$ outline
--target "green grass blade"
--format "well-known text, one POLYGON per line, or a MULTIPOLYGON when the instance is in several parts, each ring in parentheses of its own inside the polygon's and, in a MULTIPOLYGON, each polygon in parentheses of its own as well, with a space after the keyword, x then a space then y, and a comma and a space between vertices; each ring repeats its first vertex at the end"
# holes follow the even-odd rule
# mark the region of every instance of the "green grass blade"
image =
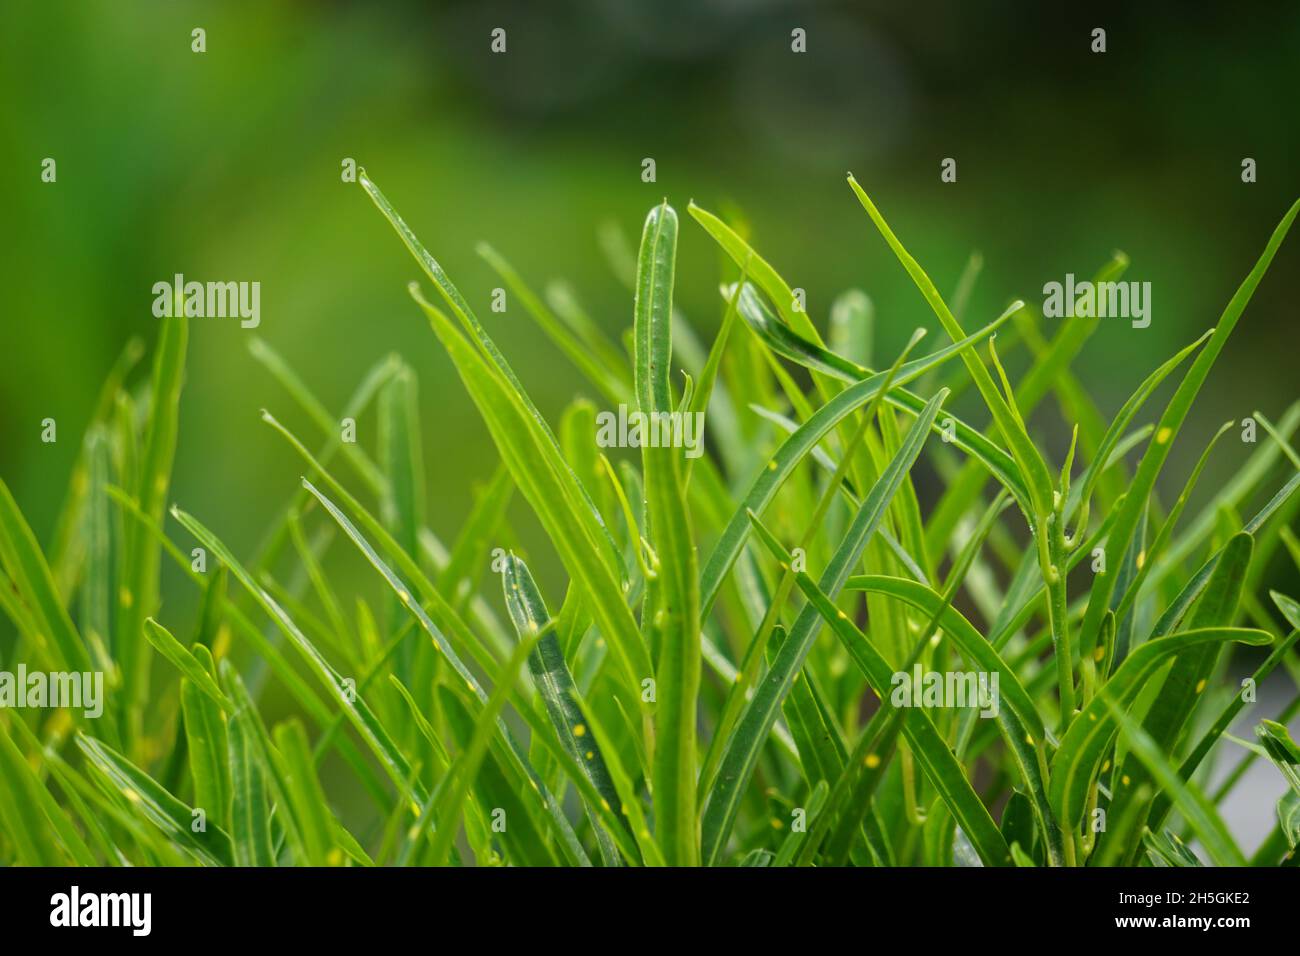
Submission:
MULTIPOLYGON (((1035 527, 1052 511, 1053 479, 1044 461, 1027 434, 1018 414, 1008 402, 1011 396, 1003 397, 973 346, 967 345, 960 350, 959 355, 993 417, 1023 475, 1032 509, 1026 516, 1035 527)), ((961 342, 967 337, 929 277, 897 238, 873 203, 851 174, 848 183, 886 242, 909 274, 953 342, 961 342)))
POLYGON ((665 202, 650 212, 645 221, 638 261, 634 331, 636 346, 635 380, 638 405, 642 412, 669 411, 673 408, 671 393, 671 318, 678 225, 675 211, 665 202))
MULTIPOLYGON (((1153 638, 1163 636, 1171 632, 1203 590, 1225 552, 1221 548, 1197 570, 1169 604, 1153 627, 1149 637, 1153 638)), ((1300 471, 1288 481, 1252 519, 1244 524, 1241 530, 1254 536, 1265 524, 1300 487, 1300 471)))
MULTIPOLYGON (((1220 644, 1203 644, 1178 655, 1141 723, 1143 729, 1163 752, 1172 754, 1184 728, 1189 722, 1211 677, 1221 649, 1220 644)), ((1230 626, 1236 616, 1254 549, 1254 537, 1244 532, 1236 535, 1228 542, 1204 590, 1190 613, 1186 628, 1190 630, 1230 626)), ((1128 776, 1131 783, 1115 793, 1111 807, 1117 809, 1130 797, 1133 788, 1144 782, 1146 774, 1140 755, 1135 754, 1120 764, 1120 777, 1128 776)))
POLYGON ((112 608, 111 587, 113 556, 110 534, 111 512, 107 491, 110 469, 111 440, 107 427, 93 426, 87 434, 85 450, 87 487, 84 509, 85 565, 81 596, 80 629, 89 647, 102 659, 107 656, 111 641, 111 614, 112 608))
POLYGON ((612 373, 622 385, 621 390, 630 403, 633 393, 632 389, 633 375, 626 355, 610 340, 601 327, 583 308, 579 303, 573 289, 564 281, 554 281, 547 284, 545 298, 553 312, 578 339, 584 348, 594 352, 606 370, 612 373))
MULTIPOLYGON (((175 316, 162 319, 151 379, 149 411, 135 497, 143 513, 161 525, 165 511, 179 427, 179 407, 188 338, 188 319, 181 308, 175 316)), ((148 694, 150 662, 143 632, 143 621, 156 611, 159 601, 159 579, 161 551, 156 543, 141 535, 127 535, 127 561, 121 581, 119 626, 115 636, 115 655, 121 672, 126 703, 123 709, 125 739, 133 740, 138 736, 148 694)))
MULTIPOLYGON (((424 523, 424 465, 419 424, 417 387, 414 372, 404 363, 380 391, 378 405, 380 459, 386 480, 386 489, 380 500, 380 512, 385 526, 402 549, 413 560, 418 560, 420 552, 419 532, 424 523)), ((424 686, 431 676, 432 659, 421 646, 405 642, 397 648, 397 668, 399 673, 413 680, 415 686, 424 686)), ((389 633, 395 633, 406 616, 395 606, 389 633)))
POLYGON ((1204 845, 1217 866, 1246 866, 1246 861, 1212 804, 1192 785, 1180 779, 1177 773, 1157 744, 1125 710, 1122 706, 1111 701, 1104 688, 1098 698, 1109 712, 1110 717, 1128 743, 1131 752, 1144 763, 1151 775, 1172 800, 1204 845))
POLYGON ((515 482, 546 529, 569 575, 583 586, 589 607, 618 661, 628 692, 641 701, 640 682, 653 674, 648 652, 623 597, 624 585, 620 577, 621 557, 615 565, 606 552, 614 547, 609 535, 553 442, 530 415, 520 393, 494 372, 441 312, 412 290, 454 363, 483 418, 515 482))
MULTIPOLYGON (((220 677, 228 695, 235 703, 236 710, 231 714, 229 724, 239 723, 243 730, 243 740, 270 787, 270 798, 276 807, 275 822, 283 833, 290 858, 299 861, 307 858, 299 822, 294 814, 284 757, 278 752, 242 678, 229 659, 223 659, 219 667, 220 677)), ((403 809, 402 801, 397 801, 397 806, 390 811, 396 814, 403 809)), ((381 809, 386 812, 390 810, 391 804, 381 804, 381 809)))
MULTIPOLYGON (((990 355, 1003 386, 1001 392, 973 346, 962 348, 960 357, 1002 435, 1021 474, 1028 494, 1028 508, 1022 498, 1017 500, 1037 541, 1041 571, 1049 586, 1047 607, 1049 624, 1054 639, 1063 726, 1072 718, 1074 706, 1073 654, 1065 590, 1063 520, 1059 512, 1064 503, 1045 461, 1027 434, 1013 391, 990 339, 990 355)), ((848 183, 877 228, 939 320, 949 338, 958 343, 966 335, 927 274, 897 238, 867 194, 850 173, 848 183)))
MULTIPOLYGON (((315 675, 330 690, 330 696, 336 700, 398 788, 405 792, 411 777, 411 769, 406 759, 362 698, 357 695, 280 606, 254 579, 228 548, 205 527, 189 514, 173 508, 173 515, 189 532, 222 561, 255 601, 272 619, 315 675)), ((411 795, 422 804, 427 795, 418 781, 411 785, 411 795)))
MULTIPOLYGON (((750 778, 785 697, 804 663, 823 619, 811 605, 800 613, 784 646, 738 722, 720 760, 719 769, 705 806, 702 824, 702 859, 709 865, 717 863, 739 807, 741 796, 750 778)), ((903 479, 916 460, 948 391, 942 390, 929 403, 908 432, 899 451, 865 497, 859 511, 823 575, 822 590, 835 597, 881 521, 903 479)))
MULTIPOLYGON (((1126 582, 1116 609, 1116 617, 1121 621, 1125 620, 1141 592, 1143 586, 1165 549, 1207 462, 1217 442, 1234 424, 1228 421, 1219 429, 1207 444, 1187 479, 1182 490, 1150 545, 1145 549, 1140 566, 1130 580, 1126 582)), ((1144 537, 1139 530, 1138 539, 1144 537)))
POLYGON ((1153 866, 1182 868, 1187 867, 1200 867, 1204 865, 1193 851, 1183 843, 1176 833, 1167 830, 1162 832, 1149 830, 1143 836, 1140 849, 1145 848, 1148 859, 1153 866))
MULTIPOLYGON (((790 865, 796 853, 807 846, 807 841, 811 840, 814 834, 812 830, 797 831, 792 828, 776 854, 769 862, 762 864, 774 867, 784 867, 790 865)), ((821 780, 810 791, 804 809, 807 820, 818 819, 823 814, 826 801, 831 791, 827 781, 821 780)), ((741 866, 752 865, 743 861, 741 866)))
MULTIPOLYGON (((1011 857, 1006 841, 973 788, 961 764, 927 712, 922 708, 905 708, 903 733, 928 778, 986 865, 1010 865, 1011 857)), ((806 572, 797 572, 796 581, 812 608, 826 621, 864 675, 879 699, 883 701, 889 698, 894 668, 806 572)), ((760 539, 779 560, 788 564, 790 557, 775 539, 765 532, 761 524, 756 524, 760 539)))
POLYGON ((188 760, 193 783, 195 808, 203 810, 214 825, 229 827, 230 792, 227 736, 225 723, 220 717, 218 708, 204 695, 196 691, 191 683, 183 680, 181 684, 181 693, 188 760))
MULTIPOLYGON (((507 607, 521 640, 539 634, 536 648, 528 659, 530 670, 556 734, 565 749, 579 766, 608 806, 617 806, 619 798, 600 748, 588 735, 588 722, 579 704, 576 687, 553 629, 546 626, 552 621, 540 593, 525 563, 511 553, 507 560, 503 583, 507 607)), ((605 865, 618 865, 619 859, 614 842, 598 821, 601 807, 587 805, 605 865)))
POLYGON ((300 824, 306 865, 325 866, 338 861, 340 857, 334 851, 336 833, 341 829, 335 820, 316 772, 312 751, 302 724, 294 718, 275 727, 274 737, 278 750, 283 759, 283 771, 293 814, 300 824))
MULTIPOLYGON (((682 448, 643 444, 642 452, 649 537, 658 557, 656 579, 651 583, 649 613, 660 644, 656 677, 655 756, 653 771, 657 839, 668 865, 698 865, 699 857, 696 805, 696 710, 700 681, 700 596, 695 547, 686 504, 682 448)), ((635 377, 638 406, 647 424, 674 412, 670 380, 672 349, 672 301, 678 225, 675 211, 665 201, 647 215, 639 255, 634 313, 635 377)))
POLYGON ((830 348, 851 360, 867 366, 872 365, 873 345, 876 321, 874 305, 869 296, 860 289, 849 289, 839 295, 832 303, 828 335, 830 348))
POLYGON ((1110 715, 1107 699, 1117 706, 1128 707, 1147 683, 1151 675, 1171 657, 1206 643, 1232 641, 1255 645, 1271 644, 1272 637, 1265 632, 1252 629, 1217 627, 1182 632, 1143 643, 1130 654, 1071 725, 1062 740, 1051 766, 1049 794, 1063 827, 1073 834, 1083 818, 1088 791, 1118 731, 1117 723, 1110 715))
MULTIPOLYGON (((126 344, 101 385, 77 461, 74 465, 63 503, 59 510, 49 548, 46 552, 58 593, 72 594, 81 560, 90 561, 90 551, 94 544, 91 527, 94 521, 90 499, 93 492, 94 442, 96 432, 106 435, 111 434, 117 401, 123 394, 123 384, 144 353, 143 341, 133 336, 126 344), (86 540, 81 539, 84 528, 86 540)), ((90 630, 84 623, 81 630, 90 630)), ((107 636, 107 628, 100 633, 107 636)))
MULTIPOLYGON (((331 439, 331 448, 337 448, 342 456, 372 491, 385 492, 387 483, 383 473, 358 444, 340 441, 340 422, 314 394, 283 357, 264 340, 255 336, 250 340, 249 351, 253 358, 260 363, 306 413, 319 430, 331 439)), ((380 395, 395 375, 405 367, 396 358, 390 358, 380 365, 382 378, 371 379, 380 395)))
MULTIPOLYGON (((4 719, 0 719, 0 735, 17 730, 21 743, 33 757, 22 757, 29 771, 37 754, 48 774, 42 782, 49 795, 46 816, 62 836, 64 846, 69 849, 70 856, 80 864, 90 866, 122 862, 124 858, 116 840, 108 834, 102 818, 90 805, 97 800, 105 800, 105 796, 68 765, 55 746, 43 744, 23 721, 13 721, 6 732, 4 719), (64 804, 60 806, 49 789, 50 780, 57 782, 64 798, 64 804), (85 838, 71 826, 73 817, 81 822, 85 832, 85 838), (96 851, 87 850, 84 856, 79 844, 84 844, 86 839, 93 843, 96 851), (83 798, 82 791, 93 795, 91 801, 83 798)), ((8 779, 18 779, 18 773, 6 771, 8 779)), ((38 793, 36 804, 44 803, 45 798, 38 793)), ((0 801, 11 798, 0 793, 0 801)), ((4 811, 0 811, 0 821, 4 820, 4 811)), ((12 740, 17 748, 20 741, 12 740)))
POLYGON ((190 650, 186 648, 164 627, 152 618, 147 618, 145 622, 145 634, 149 641, 160 654, 175 666, 195 687, 228 712, 233 709, 233 705, 219 687, 208 671, 199 661, 190 650))
POLYGON ((897 744, 897 739, 903 728, 904 709, 881 707, 861 733, 840 774, 798 857, 800 865, 811 863, 817 850, 825 843, 827 865, 846 866, 857 835, 872 809, 871 801, 886 773, 897 744))
MULTIPOLYGON (((191 680, 183 678, 180 685, 181 706, 196 807, 204 809, 211 821, 222 828, 228 826, 231 791, 229 768, 229 744, 223 707, 232 714, 235 706, 218 705, 217 700, 228 700, 223 692, 215 699, 191 680)), ((211 660, 205 649, 201 653, 207 662, 211 660)))
MULTIPOLYGON (((58 804, 10 736, 5 719, 0 718, 0 792, 0 819, 6 838, 13 844, 18 862, 30 866, 66 866, 70 860, 79 865, 95 865, 94 858, 63 809, 58 804)), ((19 722, 19 717, 15 716, 9 719, 19 722)))
MULTIPOLYGON (((223 613, 256 653, 259 659, 263 660, 299 706, 321 728, 329 727, 335 721, 337 712, 329 707, 290 665, 278 646, 269 640, 224 593, 225 584, 220 584, 223 613)), ((190 561, 162 531, 159 525, 143 514, 131 499, 115 488, 109 488, 110 495, 150 534, 156 538, 178 567, 194 583, 206 592, 229 574, 224 568, 215 572, 210 581, 205 582, 204 576, 192 569, 190 561)), ((378 777, 349 738, 341 737, 337 740, 337 749, 377 803, 386 806, 389 802, 378 777)))
MULTIPOLYGON (((751 286, 747 284, 742 287, 737 310, 764 343, 775 352, 812 370, 820 371, 846 382, 857 382, 869 377, 872 370, 854 360, 836 353, 801 336, 779 320, 751 286)), ((899 386, 939 367, 949 359, 960 354, 961 350, 992 336, 1007 321, 1025 306, 1021 301, 1015 301, 992 322, 973 333, 929 355, 902 366, 895 380, 899 386)))
POLYGON ((53 646, 48 649, 62 669, 85 672, 93 669, 87 649, 68 614, 61 596, 56 592, 53 577, 35 536, 4 481, 0 478, 0 560, 42 633, 52 640, 53 646))
MULTIPOLYGON (((1238 509, 1248 506, 1248 498, 1262 482, 1270 477, 1282 453, 1276 442, 1259 443, 1234 474, 1225 481, 1183 532, 1173 540, 1153 573, 1155 580, 1161 580, 1167 576, 1171 569, 1178 568, 1190 559, 1217 527, 1218 516, 1223 507, 1238 509)), ((1300 424, 1300 402, 1294 402, 1286 411, 1275 427, 1279 434, 1290 435, 1300 424)))
POLYGON ((706 231, 746 274, 752 277, 777 307, 784 322, 805 338, 820 346, 822 342, 810 320, 804 312, 794 308, 794 297, 792 289, 768 262, 754 251, 738 234, 713 214, 692 203, 688 206, 688 212, 706 231))
POLYGON ((532 652, 542 634, 538 632, 522 637, 510 659, 497 677, 496 685, 475 722, 474 730, 468 745, 449 771, 451 785, 445 788, 435 811, 435 817, 440 824, 431 852, 431 859, 434 866, 444 863, 459 829, 458 822, 461 817, 467 795, 495 733, 495 723, 499 717, 524 662, 532 652))
MULTIPOLYGON (((536 792, 527 785, 520 787, 494 747, 476 745, 476 741, 489 739, 482 728, 492 726, 494 721, 479 722, 474 716, 460 694, 450 686, 440 685, 441 706, 461 754, 447 781, 457 786, 466 781, 477 789, 479 804, 490 812, 499 811, 506 828, 499 836, 509 860, 517 865, 554 867, 560 862, 535 815, 536 792), (465 757, 470 748, 475 748, 474 767, 469 766, 465 757)), ((451 819, 445 812, 438 820, 438 833, 458 829, 458 819, 451 819)), ((507 694, 512 679, 503 673, 496 688, 507 694)))
MULTIPOLYGON (((1139 520, 1146 508, 1149 495, 1195 398, 1268 268, 1272 260, 1300 210, 1299 200, 1289 210, 1274 231, 1256 264, 1228 303, 1212 335, 1182 380, 1159 420, 1155 436, 1143 457, 1115 518, 1107 544, 1107 550, 1113 557, 1126 553, 1139 520)), ((1094 581, 1080 633, 1079 651, 1082 656, 1094 652, 1103 614, 1109 609, 1122 561, 1112 560, 1094 581)))
POLYGON ((477 501, 461 528, 453 545, 447 562, 437 576, 437 589, 447 595, 453 606, 459 610, 473 591, 495 535, 504 518, 513 495, 514 487, 509 471, 504 465, 500 465, 477 501))
POLYGON ((204 830, 194 831, 194 816, 192 810, 123 756, 96 739, 78 734, 77 744, 87 758, 137 811, 169 837, 207 865, 229 866, 233 864, 233 851, 229 835, 210 821, 204 830))
MULTIPOLYGON (((433 612, 457 640, 486 667, 495 667, 497 662, 483 645, 479 636, 470 629, 424 573, 421 563, 407 553, 393 536, 305 447, 292 433, 265 410, 262 419, 277 430, 298 452, 334 495, 338 497, 364 527, 367 533, 377 540, 402 573, 416 587, 420 600, 429 604, 433 612)), ((302 485, 305 495, 325 505, 327 511, 381 573, 388 567, 342 512, 304 477, 302 485)), ((404 585, 396 593, 404 607, 413 597, 413 592, 404 585)), ((440 632, 436 640, 443 640, 440 632)))
MULTIPOLYGON (((708 415, 711 410, 711 400, 716 389, 718 397, 714 414, 718 414, 726 427, 712 432, 724 452, 724 460, 730 462, 738 456, 734 423, 734 411, 729 398, 718 381, 719 373, 731 333, 738 315, 736 305, 737 296, 733 294, 729 299, 719 331, 712 344, 697 387, 692 397, 688 412, 708 415)), ((690 460, 686 464, 685 473, 688 483, 695 460, 690 460)), ((745 281, 742 273, 740 284, 745 281)))
MULTIPOLYGON (((702 615, 708 615, 726 577, 741 552, 751 530, 747 512, 752 511, 761 516, 782 485, 805 457, 811 454, 836 425, 875 397, 888 380, 888 373, 880 373, 837 394, 784 441, 755 479, 721 534, 701 572, 701 597, 702 615)), ((956 423, 954 444, 981 458, 1020 502, 1028 501, 1015 465, 1007 455, 982 436, 960 423, 956 423)), ((906 407, 910 413, 921 413, 926 404, 917 396, 914 410, 909 396, 906 407)))
MULTIPOLYGON (((401 360, 395 353, 376 363, 361 380, 337 418, 332 418, 324 406, 294 374, 293 379, 301 388, 289 388, 288 381, 281 379, 281 383, 311 420, 323 431, 324 441, 313 457, 327 465, 338 451, 350 459, 353 469, 376 497, 385 493, 384 478, 377 467, 360 445, 342 442, 342 430, 338 424, 345 418, 359 420, 384 386, 402 366, 401 360)), ((291 517, 300 512, 307 499, 306 490, 298 488, 264 537, 252 565, 259 568, 271 566, 281 553, 288 535, 291 517)))
MULTIPOLYGON (((846 382, 883 381, 883 374, 872 375, 869 370, 848 359, 834 355, 822 347, 799 336, 772 316, 765 305, 751 290, 750 296, 742 296, 739 304, 741 313, 763 342, 775 352, 816 371, 821 371, 846 382)), ((989 337, 1024 305, 1017 300, 995 320, 969 336, 920 358, 903 364, 894 376, 893 386, 886 391, 885 400, 896 407, 914 413, 924 406, 924 400, 901 386, 939 367, 965 349, 989 337)), ((1011 490, 1024 509, 1030 507, 1028 495, 1020 469, 1009 455, 959 419, 953 418, 952 443, 975 459, 1011 490)))
MULTIPOLYGON (((764 343, 776 353, 814 370, 825 373, 845 381, 860 381, 870 375, 870 369, 798 334, 776 316, 760 297, 753 285, 746 283, 740 287, 737 308, 741 315, 764 343)), ((723 293, 729 297, 735 293, 724 287, 723 293)))
MULTIPOLYGON (((400 602, 414 617, 477 700, 485 705, 488 697, 475 677, 455 653, 445 637, 421 606, 412 598, 410 590, 394 573, 336 505, 304 479, 304 485, 362 552, 397 595, 400 602)), ((497 720, 496 724, 510 752, 514 771, 542 793, 552 825, 560 836, 566 851, 574 860, 585 864, 586 857, 553 795, 543 787, 539 777, 527 761, 525 750, 519 745, 503 721, 497 720)), ((429 801, 420 799, 421 806, 429 801)))
POLYGON ((1300 748, 1292 738, 1286 726, 1278 722, 1265 719, 1256 728, 1256 735, 1267 756, 1281 772, 1296 794, 1300 796, 1300 748))
MULTIPOLYGON (((1024 337, 1034 356, 1034 363, 1017 386, 1014 396, 1017 405, 1025 415, 1030 415, 1050 390, 1055 388, 1067 420, 1079 423, 1081 439, 1093 458, 1105 462, 1107 457, 1097 452, 1105 425, 1069 371, 1069 366, 1086 340, 1097 327, 1098 320, 1079 317, 1065 321, 1050 344, 1038 341, 1032 323, 1033 313, 1028 307, 1016 313, 1020 328, 1030 327, 1024 337)), ((954 531, 958 522, 975 504, 985 481, 975 461, 966 463, 947 487, 927 526, 927 550, 939 553, 954 531)), ((1116 280, 1128 265, 1127 257, 1117 252, 1093 277, 1093 283, 1116 280)), ((957 289, 959 295, 973 266, 970 262, 957 289)), ((960 321, 962 314, 954 297, 953 313, 960 321)))
POLYGON ((230 723, 228 730, 228 756, 231 787, 231 835, 235 865, 243 867, 262 867, 275 865, 275 855, 271 840, 270 812, 266 794, 265 772, 251 746, 243 722, 236 720, 230 723))
POLYGON ((380 454, 387 492, 381 499, 383 517, 391 532, 409 556, 419 558, 419 529, 424 525, 424 467, 419 424, 417 386, 414 372, 404 363, 379 391, 379 417, 380 454))
MULTIPOLYGON (((1082 508, 1085 515, 1094 490, 1110 459, 1110 454, 1142 406, 1163 380, 1213 333, 1208 332, 1200 338, 1181 350, 1151 373, 1125 403, 1110 424, 1092 461, 1077 486, 1078 492, 1072 492, 1066 512, 1068 518, 1075 510, 1082 508)), ((1085 516, 1079 520, 1080 535, 1087 521, 1085 516)))
POLYGON ((480 243, 477 248, 478 253, 502 278, 511 292, 546 335, 601 393, 608 400, 614 404, 629 404, 632 399, 632 393, 623 377, 614 369, 606 366, 599 352, 591 348, 585 340, 568 328, 526 284, 510 264, 488 243, 480 243))
POLYGON ((1030 696, 1014 672, 969 621, 932 589, 918 582, 876 575, 850 577, 845 588, 889 595, 927 613, 959 649, 966 661, 985 674, 998 675, 1000 701, 995 718, 1028 788, 1038 825, 1045 837, 1051 863, 1058 866, 1064 863, 1062 837, 1046 792, 1046 733, 1043 721, 1030 696))
MULTIPOLYGON (((1247 702, 1241 693, 1236 693, 1219 715, 1184 759, 1178 770, 1181 779, 1190 780, 1204 758, 1227 731, 1237 716, 1245 707, 1247 702)), ((1300 630, 1293 630, 1286 638, 1278 642, 1268 656, 1250 677, 1255 686, 1259 686, 1284 658, 1300 636, 1300 630)), ((1152 826, 1161 826, 1172 804, 1162 793, 1153 801, 1149 816, 1152 826)))
POLYGON ((433 282, 474 343, 481 358, 503 381, 543 447, 543 453, 559 461, 559 466, 580 498, 588 518, 594 519, 604 538, 603 547, 608 549, 621 577, 625 577, 616 548, 590 496, 560 457, 558 442, 546 421, 530 400, 523 386, 464 298, 438 263, 428 252, 383 194, 362 170, 358 170, 358 181, 380 211, 390 223, 417 262, 433 282))

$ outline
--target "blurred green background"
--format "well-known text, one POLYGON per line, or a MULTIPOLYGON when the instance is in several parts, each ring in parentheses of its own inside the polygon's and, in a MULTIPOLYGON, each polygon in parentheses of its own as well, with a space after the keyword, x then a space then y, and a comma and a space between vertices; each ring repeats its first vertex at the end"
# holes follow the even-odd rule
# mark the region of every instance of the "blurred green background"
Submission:
MULTIPOLYGON (((1090 274, 1117 247, 1132 256, 1128 278, 1153 282, 1153 323, 1146 331, 1104 321, 1078 365, 1108 415, 1152 366, 1211 326, 1299 188, 1295 115, 1300 9, 1296 4, 1207 13, 1173 5, 1132 12, 1066 14, 1006 3, 852 4, 714 0, 576 0, 431 4, 47 2, 5 4, 0 15, 0 73, 9 96, 1 114, 4 346, 0 351, 0 469, 40 535, 47 538, 98 386, 130 335, 153 344, 152 283, 172 277, 262 282, 262 325, 253 334, 224 319, 194 320, 173 496, 238 548, 250 549, 301 473, 293 454, 256 417, 263 405, 299 425, 286 395, 247 354, 252 334, 264 336, 336 410, 372 362, 396 349, 420 371, 432 529, 450 538, 496 458, 482 425, 404 286, 418 270, 359 188, 339 178, 345 156, 362 163, 481 312, 545 413, 556 413, 573 395, 577 376, 518 309, 492 316, 487 300, 497 280, 473 249, 487 238, 537 286, 563 276, 611 333, 631 323, 631 302, 598 253, 597 227, 612 220, 634 237, 646 210, 661 198, 744 214, 756 246, 807 297, 820 324, 835 293, 858 285, 877 302, 880 354, 891 355, 916 325, 935 323, 843 182, 851 168, 943 290, 951 289, 972 249, 986 260, 970 314, 982 322, 1016 296, 1040 302, 1043 282, 1090 274), (507 29, 508 53, 489 53, 489 31, 507 29), (1108 52, 1089 52, 1092 27, 1108 29, 1108 52), (57 419, 59 443, 40 443, 40 421, 57 419), (958 183, 940 183, 942 158, 958 160, 958 183), (1241 158, 1257 160, 1259 182, 1241 183, 1241 158), (790 53, 792 28, 807 30, 808 53, 790 53), (42 158, 57 159, 57 184, 40 182, 42 158), (658 183, 641 182, 641 158, 656 158, 658 183), (191 53, 192 28, 206 29, 207 52, 191 53)), ((1300 281, 1300 249, 1284 247, 1202 395, 1169 474, 1180 480, 1215 425, 1258 409, 1274 416, 1297 392, 1291 329, 1300 281)), ((718 327, 718 251, 687 218, 679 255, 679 303, 706 338, 718 327)), ((1212 461, 1205 487, 1238 456, 1231 449, 1212 461)))

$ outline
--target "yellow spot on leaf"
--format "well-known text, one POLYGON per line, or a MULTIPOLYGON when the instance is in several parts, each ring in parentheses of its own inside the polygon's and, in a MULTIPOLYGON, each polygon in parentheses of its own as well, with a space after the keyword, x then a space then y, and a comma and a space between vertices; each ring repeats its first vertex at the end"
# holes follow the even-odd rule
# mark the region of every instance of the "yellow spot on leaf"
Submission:
POLYGON ((581 724, 576 724, 573 729, 573 732, 576 737, 581 737, 585 735, 586 731, 585 725, 581 724))
POLYGON ((1155 440, 1157 444, 1165 444, 1170 440, 1172 433, 1171 429, 1168 427, 1162 427, 1157 433, 1155 440))
POLYGON ((865 756, 864 765, 869 768, 874 768, 880 765, 881 761, 880 757, 876 754, 872 753, 865 756))

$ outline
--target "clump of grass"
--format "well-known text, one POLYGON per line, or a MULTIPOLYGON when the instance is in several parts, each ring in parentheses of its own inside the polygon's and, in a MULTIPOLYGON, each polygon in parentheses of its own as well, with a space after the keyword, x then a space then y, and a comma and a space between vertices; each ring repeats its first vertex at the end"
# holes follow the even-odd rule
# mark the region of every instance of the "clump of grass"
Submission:
MULTIPOLYGON (((1214 328, 1153 370, 1109 423, 1069 367, 1098 322, 1078 317, 1052 327, 1020 300, 972 332, 961 316, 978 268, 968 269, 950 305, 853 177, 848 185, 934 315, 945 342, 920 355, 921 329, 897 357, 874 356, 871 301, 854 289, 835 302, 828 342, 777 270, 720 218, 692 204, 687 212, 732 263, 720 286, 721 329, 707 352, 672 297, 680 220, 666 201, 648 213, 635 262, 613 237, 611 263, 635 300, 627 347, 605 338, 566 286, 539 296, 494 248, 480 253, 586 382, 553 428, 463 295, 364 173, 360 182, 433 285, 410 293, 451 360, 501 459, 451 544, 428 528, 415 370, 399 356, 373 367, 337 415, 261 340, 250 351, 319 433, 309 440, 266 411, 262 418, 301 458, 304 475, 255 554, 241 558, 189 510, 166 510, 188 333, 184 316, 164 319, 147 389, 128 386, 140 346, 130 346, 103 389, 50 549, 43 551, 4 482, 0 482, 0 604, 18 634, 8 662, 51 671, 107 671, 110 694, 99 720, 75 710, 0 712, 0 862, 21 864, 412 865, 1166 865, 1294 863, 1300 836, 1300 750, 1284 728, 1300 701, 1257 723, 1257 744, 1226 733, 1253 701, 1229 677, 1239 646, 1268 647, 1251 687, 1281 665, 1300 687, 1300 603, 1261 589, 1262 570, 1279 550, 1300 567, 1300 543, 1288 528, 1297 508, 1299 402, 1273 423, 1256 412, 1267 436, 1195 513, 1184 513, 1220 428, 1168 508, 1155 489, 1195 398, 1300 209, 1292 206, 1214 328), (649 444, 612 461, 596 443, 596 406, 586 395, 650 415, 707 414, 708 454, 649 444), (1262 756, 1289 782, 1271 836, 1248 857, 1217 811, 1248 765, 1262 756), (911 672, 977 672, 997 684, 992 720, 970 707, 902 705, 893 690, 911 672), (159 565, 173 560, 202 595, 196 621, 160 620, 159 565), (519 554, 504 519, 518 495, 550 540, 546 553, 519 554), (374 574, 360 584, 331 576, 326 557, 351 550, 374 574), (337 422, 375 411, 378 442, 342 442, 337 422), (558 562, 568 579, 564 593, 545 595, 526 562, 558 562), (268 728, 263 705, 271 690, 287 697, 296 715, 268 728), (986 413, 959 419, 948 405, 955 392, 974 392, 986 413), (1072 435, 1063 461, 1043 450, 1052 422, 1072 435), (916 474, 921 461, 943 479, 932 506, 916 474), (1158 416, 1143 411, 1166 379, 1178 381, 1158 416), (1014 383, 1001 359, 1019 351, 1028 370, 1014 383), (1210 762, 1236 765, 1207 793, 1210 762), (1039 411, 1054 395, 1060 420, 1039 411)), ((1113 281, 1128 263, 1118 255, 1097 276, 1113 281)))

